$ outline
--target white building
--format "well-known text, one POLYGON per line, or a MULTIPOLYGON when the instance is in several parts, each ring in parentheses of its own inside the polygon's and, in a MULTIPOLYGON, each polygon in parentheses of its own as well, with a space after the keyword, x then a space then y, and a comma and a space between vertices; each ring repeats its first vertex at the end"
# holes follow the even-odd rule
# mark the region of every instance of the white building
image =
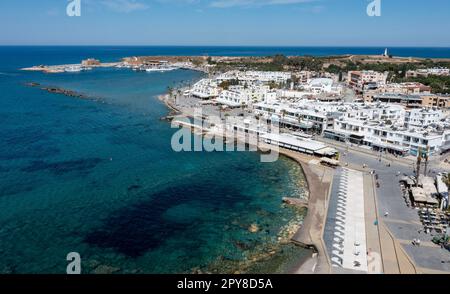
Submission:
POLYGON ((439 123, 444 117, 441 110, 426 108, 420 109, 413 109, 406 112, 405 117, 405 126, 410 127, 408 126, 424 127, 439 123))
POLYGON ((224 73, 220 75, 216 78, 218 82, 233 80, 238 80, 242 82, 250 82, 250 83, 254 82, 267 83, 271 82, 280 83, 286 83, 293 75, 289 72, 280 72, 258 71, 239 71, 235 70, 224 73))
POLYGON ((418 77, 420 76, 427 77, 431 75, 444 76, 449 76, 450 74, 450 69, 446 68, 429 68, 425 69, 411 70, 406 72, 406 76, 407 78, 414 77, 418 77))
POLYGON ((216 100, 218 103, 226 105, 232 107, 240 107, 244 105, 247 105, 249 101, 249 97, 245 92, 229 90, 225 90, 221 92, 219 96, 216 100))
POLYGON ((216 81, 211 79, 203 79, 198 82, 194 84, 190 91, 191 95, 203 99, 208 99, 217 97, 219 94, 219 89, 216 81))
POLYGON ((253 105, 254 113, 263 117, 270 121, 277 121, 284 127, 292 129, 299 129, 309 133, 316 133, 321 134, 327 127, 327 115, 318 111, 296 106, 295 105, 277 102, 278 103, 268 103, 262 102, 253 105))
POLYGON ((302 99, 308 96, 312 96, 314 94, 311 92, 302 91, 292 90, 278 90, 277 93, 277 97, 280 98, 287 98, 302 99))
POLYGON ((283 83, 287 82, 287 80, 291 79, 292 74, 289 72, 275 72, 255 71, 249 71, 245 74, 248 78, 264 82, 270 82, 283 83))
POLYGON ((223 104, 233 107, 238 107, 243 105, 247 105, 251 103, 255 103, 263 101, 275 101, 277 96, 276 92, 271 90, 269 86, 265 85, 253 85, 249 86, 235 85, 236 86, 231 86, 226 90, 222 91, 216 101, 223 104))
POLYGON ((394 122, 386 123, 386 121, 372 120, 363 120, 344 117, 334 120, 333 129, 329 129, 324 132, 325 137, 354 144, 368 146, 377 151, 385 151, 391 153, 403 155, 410 154, 417 155, 420 147, 424 152, 429 148, 430 155, 438 152, 450 142, 450 130, 438 130, 434 127, 419 127, 415 128, 411 127, 400 126, 394 122))
POLYGON ((317 79, 312 79, 308 81, 308 82, 304 87, 307 92, 310 92, 316 95, 320 94, 324 94, 341 95, 343 90, 342 86, 341 86, 334 84, 334 83, 333 79, 329 78, 315 78, 317 79))

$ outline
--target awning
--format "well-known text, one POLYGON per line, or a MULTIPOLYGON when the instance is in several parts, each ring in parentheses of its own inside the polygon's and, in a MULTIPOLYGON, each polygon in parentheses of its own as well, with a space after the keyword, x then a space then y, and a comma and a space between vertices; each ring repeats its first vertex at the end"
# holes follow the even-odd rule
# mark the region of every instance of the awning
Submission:
POLYGON ((331 159, 324 157, 325 158, 321 158, 321 161, 322 163, 326 163, 334 166, 338 166, 340 165, 339 161, 331 159))
POLYGON ((329 147, 325 147, 325 148, 318 150, 315 151, 315 153, 320 155, 327 156, 334 156, 338 151, 336 149, 329 147))
POLYGON ((347 135, 343 133, 336 131, 329 130, 325 130, 324 134, 327 134, 332 135, 338 137, 345 138, 343 139, 347 138, 347 135))
POLYGON ((437 205, 439 204, 438 200, 430 196, 427 196, 423 189, 418 187, 413 187, 415 188, 411 188, 411 193, 413 198, 415 202, 429 204, 433 205, 437 205))
POLYGON ((389 149, 401 152, 408 152, 409 150, 409 148, 408 147, 404 147, 396 145, 389 144, 380 142, 374 142, 373 141, 372 146, 375 146, 389 149))
POLYGON ((364 135, 357 135, 351 134, 350 137, 356 139, 364 139, 364 135))

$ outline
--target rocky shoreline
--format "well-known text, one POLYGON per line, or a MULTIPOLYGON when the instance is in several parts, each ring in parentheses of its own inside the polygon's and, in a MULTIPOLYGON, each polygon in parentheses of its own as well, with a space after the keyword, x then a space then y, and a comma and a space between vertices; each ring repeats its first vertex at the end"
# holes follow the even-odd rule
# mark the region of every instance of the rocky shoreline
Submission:
MULTIPOLYGON (((306 246, 300 246, 297 242, 293 242, 293 238, 302 229, 303 221, 307 214, 308 201, 304 201, 299 198, 298 201, 293 198, 286 199, 282 198, 282 204, 288 209, 294 209, 296 212, 296 216, 280 229, 276 244, 264 244, 257 250, 243 261, 239 262, 228 261, 220 259, 206 268, 194 268, 191 273, 199 274, 206 273, 218 273, 218 268, 230 274, 235 274, 258 273, 265 273, 261 268, 264 263, 268 268, 273 268, 274 264, 278 264, 281 268, 280 259, 289 252, 291 253, 300 248, 307 250, 306 246)), ((183 114, 183 110, 176 107, 172 102, 169 94, 164 94, 156 97, 167 106, 170 111, 168 115, 162 119, 170 119, 177 115, 183 114)), ((312 250, 309 255, 296 260, 296 264, 284 269, 281 273, 290 273, 295 272, 308 260, 313 256, 314 252, 312 250)), ((254 223, 247 229, 252 233, 256 233, 260 230, 254 223)), ((288 154, 282 154, 296 162, 303 169, 303 165, 288 154)), ((285 262, 293 262, 288 257, 285 262)))

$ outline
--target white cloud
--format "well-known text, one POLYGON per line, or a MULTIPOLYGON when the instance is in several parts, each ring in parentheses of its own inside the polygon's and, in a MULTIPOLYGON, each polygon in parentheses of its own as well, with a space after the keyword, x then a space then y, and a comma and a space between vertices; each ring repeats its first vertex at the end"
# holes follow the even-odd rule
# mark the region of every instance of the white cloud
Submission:
POLYGON ((137 0, 101 0, 101 4, 114 11, 119 12, 128 13, 141 10, 145 10, 149 8, 150 7, 146 4, 137 0))
POLYGON ((307 3, 315 2, 318 0, 83 0, 90 6, 95 6, 95 4, 100 4, 105 7, 116 12, 129 13, 148 9, 151 4, 177 5, 181 5, 201 7, 223 8, 244 7, 242 8, 267 6, 272 5, 283 5, 307 3))
POLYGON ((316 1, 314 0, 215 0, 211 2, 210 6, 213 7, 218 8, 241 7, 267 6, 268 5, 282 5, 293 4, 306 3, 316 1))

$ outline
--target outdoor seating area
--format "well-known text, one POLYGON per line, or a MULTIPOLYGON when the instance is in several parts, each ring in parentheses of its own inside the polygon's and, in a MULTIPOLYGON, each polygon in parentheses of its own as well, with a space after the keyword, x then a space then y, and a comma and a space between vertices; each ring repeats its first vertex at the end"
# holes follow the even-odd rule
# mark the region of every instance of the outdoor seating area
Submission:
POLYGON ((405 203, 408 207, 417 208, 444 208, 443 202, 445 202, 445 200, 442 196, 437 190, 434 179, 430 177, 420 177, 418 184, 415 177, 408 177, 404 176, 400 181, 400 185, 405 203))
POLYGON ((439 185, 434 185, 440 181, 435 182, 433 178, 427 177, 420 177, 418 185, 415 177, 403 177, 400 181, 400 186, 402 191, 402 195, 406 205, 411 208, 418 210, 420 220, 424 227, 424 231, 428 234, 434 233, 444 234, 448 234, 448 231, 450 219, 450 212, 442 209, 447 200, 439 191, 439 185))
POLYGON ((420 220, 424 226, 425 232, 430 233, 434 231, 437 233, 446 233, 449 227, 450 217, 450 212, 442 212, 438 210, 426 208, 419 209, 420 220))

